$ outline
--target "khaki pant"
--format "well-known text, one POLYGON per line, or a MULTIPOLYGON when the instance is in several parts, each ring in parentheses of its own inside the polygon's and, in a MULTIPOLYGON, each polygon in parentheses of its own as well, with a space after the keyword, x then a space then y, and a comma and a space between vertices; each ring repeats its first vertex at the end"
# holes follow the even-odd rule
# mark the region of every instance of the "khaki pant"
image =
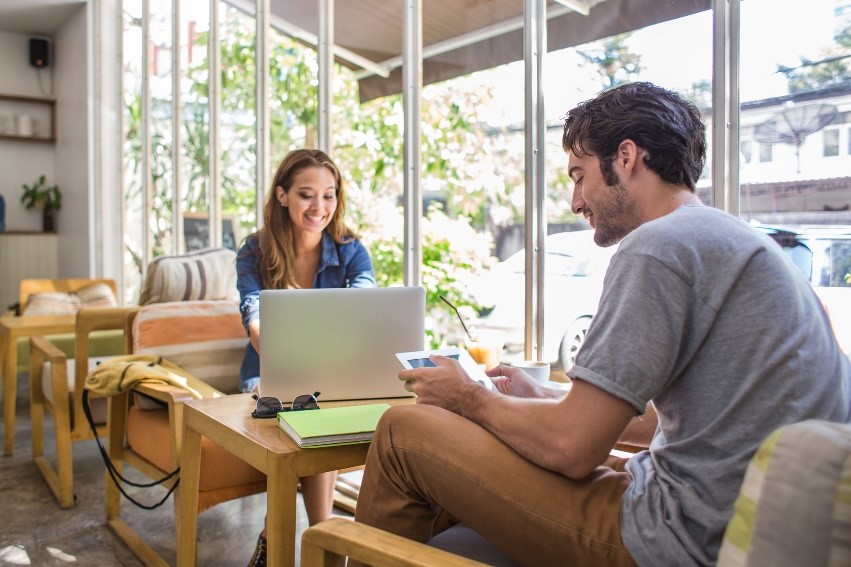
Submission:
POLYGON ((409 405, 394 407, 387 411, 380 422, 367 458, 364 478, 357 505, 356 520, 424 543, 457 520, 471 527, 518 564, 541 566, 558 565, 581 566, 633 566, 634 562, 622 543, 619 518, 621 498, 630 481, 629 475, 623 472, 624 459, 612 458, 586 478, 576 481, 534 465, 482 428, 455 414, 433 406, 409 405))

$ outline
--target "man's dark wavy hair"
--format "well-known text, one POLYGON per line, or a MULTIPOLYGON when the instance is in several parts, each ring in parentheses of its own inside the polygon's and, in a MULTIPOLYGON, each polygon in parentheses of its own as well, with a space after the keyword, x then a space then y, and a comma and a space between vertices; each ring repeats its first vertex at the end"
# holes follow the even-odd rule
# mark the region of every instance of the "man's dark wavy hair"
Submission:
POLYGON ((705 164, 706 154, 705 128, 697 108, 674 92, 646 82, 633 82, 604 92, 595 98, 584 102, 569 111, 566 115, 562 143, 563 149, 579 156, 595 155, 599 159, 602 175, 608 185, 615 185, 619 180, 612 169, 618 147, 623 140, 630 139, 646 152, 644 162, 649 169, 655 172, 666 182, 685 185, 693 191, 705 164))

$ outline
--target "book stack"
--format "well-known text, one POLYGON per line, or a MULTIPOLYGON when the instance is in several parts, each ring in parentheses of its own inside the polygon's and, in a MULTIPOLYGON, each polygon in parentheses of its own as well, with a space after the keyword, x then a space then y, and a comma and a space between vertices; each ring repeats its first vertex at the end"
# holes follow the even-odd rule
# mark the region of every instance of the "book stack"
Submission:
POLYGON ((279 427, 284 431, 301 447, 306 448, 370 442, 372 438, 379 419, 391 405, 384 403, 334 407, 316 410, 280 412, 277 419, 279 427))

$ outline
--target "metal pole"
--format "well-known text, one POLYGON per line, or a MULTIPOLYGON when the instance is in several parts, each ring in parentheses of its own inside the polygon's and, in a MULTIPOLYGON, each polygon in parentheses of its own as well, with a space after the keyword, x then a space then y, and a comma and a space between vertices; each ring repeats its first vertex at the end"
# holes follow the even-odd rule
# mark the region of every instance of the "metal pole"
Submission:
POLYGON ((420 0, 405 0, 405 7, 403 17, 403 62, 404 154, 404 284, 410 286, 421 285, 421 275, 422 249, 419 239, 420 220, 422 216, 422 196, 419 176, 421 156, 420 144, 421 132, 420 122, 422 79, 422 6, 420 0))
POLYGON ((526 146, 525 157, 525 203, 526 207, 525 228, 525 299, 524 350, 526 359, 541 359, 544 336, 544 272, 546 228, 544 158, 546 128, 544 110, 543 81, 543 61, 546 48, 546 4, 544 0, 525 0, 524 8, 525 130, 526 146))
POLYGON ((258 229, 263 226, 263 210, 266 191, 270 183, 270 149, 271 141, 269 107, 269 102, 271 94, 270 83, 270 64, 269 47, 270 25, 270 0, 256 0, 256 79, 256 144, 257 148, 256 161, 256 197, 255 201, 256 217, 255 225, 258 229))
POLYGON ((331 154, 331 145, 332 119, 330 111, 333 74, 334 18, 334 0, 319 0, 319 7, 318 92, 318 148, 326 153, 331 154))
POLYGON ((209 210, 208 215, 209 237, 208 247, 221 247, 222 243, 221 216, 221 166, 220 143, 220 116, 221 104, 220 95, 221 91, 220 82, 221 70, 219 18, 219 0, 210 0, 209 7, 208 64, 209 74, 208 78, 209 128, 209 210))
POLYGON ((181 81, 181 65, 180 0, 172 0, 172 50, 171 54, 172 80, 172 149, 171 153, 172 161, 172 225, 174 233, 172 240, 172 254, 175 255, 186 249, 183 242, 181 184, 181 152, 182 112, 180 87, 181 81))
POLYGON ((142 256, 145 266, 149 265, 153 257, 153 237, 150 219, 151 219, 153 198, 152 157, 150 129, 151 116, 150 67, 150 9, 149 2, 142 2, 142 66, 140 127, 142 184, 142 193, 143 197, 141 218, 143 235, 142 239, 142 256))
POLYGON ((728 0, 713 0, 713 71, 712 94, 712 162, 711 166, 712 180, 711 205, 724 210, 728 210, 727 195, 727 187, 729 182, 726 156, 729 148, 729 72, 728 68, 729 54, 727 42, 728 10, 728 0))
POLYGON ((739 79, 740 59, 740 0, 730 0, 729 11, 728 34, 725 42, 729 45, 729 102, 728 109, 730 126, 729 131, 729 144, 727 160, 728 166, 728 178, 725 210, 737 217, 740 215, 740 119, 740 83, 739 79))

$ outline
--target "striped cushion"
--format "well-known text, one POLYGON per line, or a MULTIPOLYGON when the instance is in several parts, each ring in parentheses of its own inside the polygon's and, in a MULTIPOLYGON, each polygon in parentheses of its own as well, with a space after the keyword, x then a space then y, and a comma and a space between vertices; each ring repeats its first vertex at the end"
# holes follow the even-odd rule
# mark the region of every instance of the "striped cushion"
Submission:
POLYGON ((235 261, 237 253, 226 248, 207 249, 181 256, 165 256, 154 259, 149 266, 140 298, 139 305, 145 305, 155 303, 195 300, 233 300, 237 298, 235 261))
POLYGON ((779 428, 762 444, 749 465, 720 549, 718 567, 754 565, 826 567, 836 565, 851 565, 851 425, 816 421, 808 421, 779 428))
POLYGON ((133 323, 133 352, 137 354, 153 354, 161 356, 224 393, 238 393, 239 371, 248 339, 238 308, 238 303, 233 301, 191 301, 153 304, 141 307, 133 323))
POLYGON ((73 314, 85 307, 117 307, 117 301, 111 287, 104 283, 95 283, 73 292, 38 292, 30 295, 22 314, 28 316, 43 315, 73 314))

